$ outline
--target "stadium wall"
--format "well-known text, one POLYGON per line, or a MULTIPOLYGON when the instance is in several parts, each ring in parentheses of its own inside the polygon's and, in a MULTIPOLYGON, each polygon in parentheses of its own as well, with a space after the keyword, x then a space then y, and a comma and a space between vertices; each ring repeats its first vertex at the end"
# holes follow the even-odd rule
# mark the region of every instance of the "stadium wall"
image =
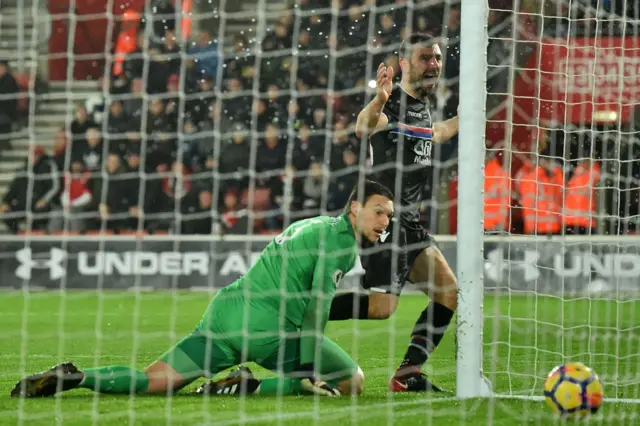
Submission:
MULTIPOLYGON (((50 289, 131 289, 150 290, 173 289, 214 289, 226 286, 245 273, 269 241, 267 237, 228 236, 224 237, 202 236, 193 237, 155 236, 141 239, 122 237, 105 237, 101 239, 88 239, 84 237, 37 237, 29 238, 5 237, 0 239, 0 289, 50 289)), ((487 237, 485 241, 484 285, 487 291, 513 292, 535 292, 539 294, 565 295, 591 293, 637 293, 640 288, 640 236, 616 237, 560 237, 544 238, 543 237, 487 237)), ((456 271, 456 236, 439 236, 439 247, 456 271)), ((359 265, 346 275, 342 285, 345 290, 357 285, 358 276, 364 271, 359 265)))

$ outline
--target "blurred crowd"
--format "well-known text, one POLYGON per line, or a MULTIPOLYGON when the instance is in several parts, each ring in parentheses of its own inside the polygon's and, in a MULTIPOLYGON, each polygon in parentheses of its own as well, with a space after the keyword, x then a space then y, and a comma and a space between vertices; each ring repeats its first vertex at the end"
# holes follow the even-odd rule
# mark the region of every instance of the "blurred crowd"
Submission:
MULTIPOLYGON (((193 234, 278 232, 286 222, 342 208, 367 161, 367 148, 355 135, 354 126, 358 112, 369 101, 371 80, 380 61, 394 67, 400 77, 396 49, 408 31, 428 32, 441 38, 445 59, 441 87, 431 100, 436 120, 455 116, 458 104, 460 9, 455 1, 414 1, 411 7, 397 0, 333 0, 342 13, 333 16, 326 0, 297 0, 298 13, 292 7, 280 13, 261 35, 252 30, 231 34, 220 33, 217 21, 186 32, 176 23, 174 6, 167 0, 152 1, 151 11, 128 10, 118 17, 108 76, 100 81, 100 92, 75 108, 73 120, 57 133, 54 153, 33 145, 24 170, 17 174, 0 207, 3 219, 14 233, 25 229, 77 232, 96 230, 123 233, 136 231, 193 234), (231 45, 221 45, 221 40, 232 40, 231 45)), ((488 20, 490 34, 489 64, 509 58, 510 45, 504 41, 512 35, 510 1, 494 0, 488 20)), ((446 181, 456 169, 446 162, 455 163, 457 140, 435 152, 436 173, 446 181)), ((488 91, 505 93, 507 80, 498 66, 488 74, 488 91)), ((507 179, 509 198, 521 191, 507 179)), ((511 229, 510 219, 499 218, 499 229, 511 229)), ((524 220, 521 232, 541 232, 524 220)), ((0 139, 3 133, 3 107, 0 103, 0 139)), ((519 206, 525 206, 527 197, 515 197, 519 206)), ((537 173, 538 163, 521 172, 537 173)), ((0 88, 4 87, 0 62, 0 88)))
MULTIPOLYGON (((170 2, 155 2, 152 22, 147 23, 147 14, 128 10, 121 16, 109 78, 101 82, 109 96, 96 96, 77 106, 71 123, 57 134, 55 153, 47 153, 40 145, 31 148, 26 174, 18 174, 2 204, 6 223, 17 233, 27 217, 8 213, 32 210, 29 228, 80 231, 104 228, 116 232, 140 229, 157 232, 210 233, 213 228, 223 232, 276 232, 284 222, 342 208, 357 178, 366 154, 354 132, 355 117, 366 101, 365 95, 372 71, 382 60, 400 70, 394 52, 409 28, 446 36, 454 47, 459 35, 459 11, 456 5, 447 6, 448 25, 442 27, 445 5, 427 1, 411 10, 395 7, 395 1, 378 1, 375 13, 366 1, 341 1, 342 14, 333 18, 325 2, 302 1, 302 13, 297 17, 290 8, 268 27, 259 41, 248 32, 233 35, 232 49, 220 51, 218 28, 204 28, 193 32, 187 41, 177 36, 176 20, 164 18, 176 15, 170 2), (367 54, 367 40, 374 54, 367 54), (299 53, 291 56, 292 47, 299 53)), ((457 48, 451 49, 446 78, 457 76, 457 48)))

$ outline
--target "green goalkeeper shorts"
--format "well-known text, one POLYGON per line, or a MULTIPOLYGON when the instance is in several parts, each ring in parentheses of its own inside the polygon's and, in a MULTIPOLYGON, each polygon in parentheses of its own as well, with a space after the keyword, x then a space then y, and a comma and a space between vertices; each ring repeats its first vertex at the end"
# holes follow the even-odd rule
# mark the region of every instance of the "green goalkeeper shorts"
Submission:
MULTIPOLYGON (((223 370, 239 364, 242 360, 242 338, 232 339, 238 341, 229 343, 222 340, 218 340, 210 334, 197 330, 184 338, 162 356, 160 360, 166 363, 179 373, 183 378, 191 380, 204 376, 210 377, 223 370)), ((300 365, 299 352, 300 339, 296 337, 282 339, 274 338, 269 339, 247 340, 248 346, 248 352, 255 355, 246 359, 278 374, 286 374, 296 370, 300 365)), ((320 356, 316 363, 316 367, 324 381, 336 381, 353 376, 358 367, 354 360, 339 346, 329 338, 324 337, 320 349, 320 356)))
MULTIPOLYGON (((272 371, 284 374, 294 371, 300 364, 299 360, 300 344, 296 329, 290 324, 284 325, 285 336, 280 333, 277 324, 273 324, 273 312, 256 309, 253 313, 253 320, 243 329, 246 304, 242 298, 230 297, 214 297, 195 331, 184 338, 159 359, 168 364, 185 378, 215 375, 219 372, 243 362, 254 362, 272 371), (263 328, 267 324, 275 328, 269 332, 263 328)), ((325 380, 330 380, 351 377, 358 369, 357 365, 342 348, 325 336, 321 345, 320 358, 316 363, 316 367, 325 380)))

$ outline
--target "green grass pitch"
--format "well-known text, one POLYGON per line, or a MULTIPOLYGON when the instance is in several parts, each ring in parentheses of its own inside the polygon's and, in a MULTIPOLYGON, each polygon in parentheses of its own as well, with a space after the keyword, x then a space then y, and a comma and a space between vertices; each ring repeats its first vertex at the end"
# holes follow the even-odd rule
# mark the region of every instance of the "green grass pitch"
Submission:
MULTIPOLYGON (((413 323, 427 301, 423 296, 404 295, 395 316, 385 321, 344 321, 330 324, 328 334, 356 358, 366 375, 365 393, 358 398, 316 399, 312 397, 250 398, 220 397, 204 398, 189 394, 193 385, 172 398, 141 396, 135 398, 97 395, 85 390, 72 391, 58 398, 34 400, 9 399, 8 392, 23 371, 37 372, 65 360, 73 361, 80 367, 114 364, 134 365, 140 369, 154 360, 175 341, 192 330, 211 297, 204 293, 145 293, 107 292, 29 293, 5 292, 0 297, 0 424, 48 425, 57 424, 88 425, 139 424, 143 425, 262 424, 483 425, 560 424, 541 401, 495 399, 459 401, 434 395, 389 394, 386 389, 388 378, 404 352, 413 323)), ((560 299, 529 294, 518 296, 485 296, 484 358, 486 374, 500 393, 540 395, 544 376, 554 365, 571 360, 586 362, 598 372, 605 386, 605 398, 640 398, 640 330, 640 302, 631 300, 560 299)), ((455 335, 453 326, 425 369, 434 382, 453 390, 455 386, 455 335)), ((595 424, 639 424, 638 413, 640 405, 609 402, 605 400, 603 409, 590 421, 595 424)))

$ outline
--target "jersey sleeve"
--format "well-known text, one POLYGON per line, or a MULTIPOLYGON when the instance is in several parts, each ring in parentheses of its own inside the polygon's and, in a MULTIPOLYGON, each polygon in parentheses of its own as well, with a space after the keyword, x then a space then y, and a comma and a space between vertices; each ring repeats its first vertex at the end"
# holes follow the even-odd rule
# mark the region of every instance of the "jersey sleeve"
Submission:
POLYGON ((326 242, 323 246, 318 244, 318 257, 314 271, 309 302, 305 310, 301 327, 300 358, 300 364, 314 363, 316 350, 321 343, 328 320, 332 300, 335 295, 338 283, 352 265, 351 256, 344 247, 326 242))

